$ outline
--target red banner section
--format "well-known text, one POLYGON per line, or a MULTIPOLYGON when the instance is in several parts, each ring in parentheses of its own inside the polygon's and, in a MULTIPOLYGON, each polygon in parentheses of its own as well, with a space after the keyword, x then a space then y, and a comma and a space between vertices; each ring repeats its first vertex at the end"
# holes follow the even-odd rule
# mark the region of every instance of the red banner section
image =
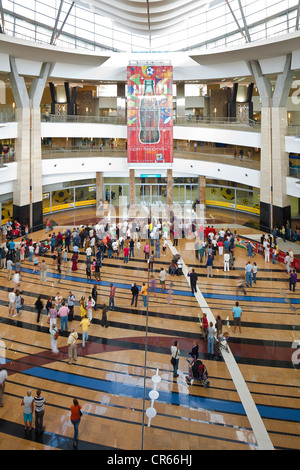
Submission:
POLYGON ((173 163, 173 157, 173 67, 161 65, 127 66, 127 159, 129 163, 173 163))

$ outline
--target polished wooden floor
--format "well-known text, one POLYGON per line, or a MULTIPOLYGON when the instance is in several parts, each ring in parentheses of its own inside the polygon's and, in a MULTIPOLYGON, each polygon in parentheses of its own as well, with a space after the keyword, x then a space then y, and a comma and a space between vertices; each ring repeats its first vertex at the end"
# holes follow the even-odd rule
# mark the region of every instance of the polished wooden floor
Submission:
MULTIPOLYGON (((142 253, 124 265, 123 259, 104 259, 98 291, 98 308, 94 313, 85 350, 81 345, 79 298, 90 294, 94 283, 86 280, 83 249, 80 255, 79 270, 74 273, 70 270, 70 253, 60 276, 49 255, 45 257, 49 269, 47 283, 41 283, 39 275, 33 273, 33 264, 26 259, 22 264, 21 287, 25 301, 21 315, 13 318, 8 317, 8 288, 12 286, 12 281, 7 281, 7 270, 0 270, 1 287, 0 291, 2 356, 6 356, 6 368, 9 374, 4 396, 4 405, 0 410, 0 450, 23 450, 72 449, 73 429, 70 419, 70 408, 74 396, 78 399, 83 412, 79 428, 79 450, 251 450, 258 449, 257 441, 227 366, 220 356, 208 357, 206 343, 201 337, 200 324, 202 316, 201 306, 193 295, 186 277, 167 276, 167 290, 162 294, 157 280, 160 266, 168 267, 172 256, 169 248, 166 256, 156 260, 150 282, 148 317, 140 296, 137 308, 131 306, 131 286, 134 281, 139 285, 148 281, 148 266, 142 253), (58 291, 65 299, 71 289, 76 297, 75 320, 67 325, 76 329, 79 334, 77 363, 68 364, 67 336, 60 336, 58 341, 59 355, 51 353, 49 329, 46 314, 42 315, 39 324, 34 304, 39 294, 45 303, 49 295, 55 296, 58 291), (38 387, 46 399, 44 423, 45 431, 41 437, 24 430, 21 402, 29 388, 34 395, 38 387), (200 356, 209 371, 210 388, 205 389, 199 384, 188 385, 185 379, 188 372, 187 354, 191 349, 194 338, 199 342, 200 356), (100 325, 101 305, 108 302, 109 286, 112 281, 116 286, 115 310, 108 312, 108 329, 100 325), (174 379, 170 362, 170 347, 176 338, 180 343, 179 378, 174 379), (159 394, 153 405, 157 413, 149 423, 146 411, 152 404, 148 394, 154 387, 153 376, 158 374, 162 380, 155 386, 159 394)), ((223 257, 216 255, 212 278, 207 278, 205 265, 199 263, 189 241, 182 239, 177 248, 187 266, 194 267, 199 276, 198 287, 215 317, 220 315, 230 336, 229 345, 275 449, 300 449, 299 384, 299 366, 292 362, 293 342, 300 339, 300 298, 298 285, 295 294, 289 291, 286 271, 284 265, 265 262, 261 255, 256 255, 254 260, 258 266, 258 283, 248 290, 246 295, 237 291, 237 278, 243 275, 247 257, 244 248, 235 248, 235 267, 228 274, 223 271, 223 257), (243 311, 242 332, 232 333, 232 308, 238 298, 243 311)), ((34 240, 46 239, 45 230, 34 234, 34 240)), ((255 230, 240 226, 239 232, 250 235, 255 230)), ((70 223, 65 216, 63 225, 70 223)))

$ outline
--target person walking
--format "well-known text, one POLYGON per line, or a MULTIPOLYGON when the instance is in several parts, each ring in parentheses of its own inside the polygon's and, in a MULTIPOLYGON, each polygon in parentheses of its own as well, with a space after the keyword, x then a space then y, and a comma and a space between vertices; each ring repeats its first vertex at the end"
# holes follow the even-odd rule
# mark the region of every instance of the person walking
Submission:
POLYGON ((9 310, 9 316, 13 316, 15 312, 15 293, 13 288, 11 288, 9 294, 8 293, 9 310))
POLYGON ((294 270, 290 273, 289 282, 289 290, 295 292, 295 289, 297 281, 297 274, 295 269, 292 269, 294 270))
POLYGON ((207 351, 210 356, 212 356, 214 353, 214 345, 215 329, 213 326, 213 322, 210 322, 209 326, 207 329, 207 351))
POLYGON ((227 252, 225 252, 224 257, 224 272, 229 271, 229 266, 230 254, 227 252))
POLYGON ((59 318, 60 316, 61 322, 61 334, 63 334, 65 328, 65 330, 66 334, 68 330, 68 322, 69 308, 65 305, 65 301, 62 301, 61 307, 59 308, 58 313, 59 318))
POLYGON ((256 280, 258 268, 256 262, 254 262, 253 265, 252 275, 253 277, 253 283, 256 284, 256 280))
POLYGON ((82 319, 86 314, 86 309, 85 296, 82 296, 79 302, 80 308, 80 313, 82 319))
POLYGON ((73 400, 73 404, 70 408, 71 414, 70 419, 73 425, 74 429, 73 447, 77 447, 78 443, 78 430, 80 422, 81 416, 82 416, 81 407, 78 401, 75 397, 73 400))
POLYGON ((164 268, 162 266, 160 269, 159 275, 159 279, 162 292, 163 293, 165 289, 166 272, 164 268))
POLYGON ((33 416, 34 408, 34 399, 31 394, 31 390, 29 389, 25 397, 23 397, 21 404, 24 408, 23 407, 23 412, 24 430, 27 431, 27 430, 31 431, 32 429, 33 416))
POLYGON ((101 266, 101 261, 100 259, 96 259, 95 268, 95 272, 94 272, 96 283, 101 282, 101 274, 100 270, 101 266))
POLYGON ((123 250, 124 258, 124 263, 128 263, 129 255, 129 248, 127 243, 126 243, 123 250))
POLYGON ((139 290, 136 284, 137 283, 134 283, 131 288, 132 296, 131 304, 132 306, 135 302, 135 307, 137 307, 138 296, 139 294, 139 290))
POLYGON ((114 305, 115 298, 115 295, 116 287, 111 282, 110 286, 109 303, 108 310, 114 310, 115 303, 114 305))
POLYGON ((43 259, 40 265, 40 276, 41 282, 47 282, 47 266, 45 260, 43 259))
POLYGON ((149 271, 152 272, 153 272, 154 261, 155 259, 154 255, 154 251, 152 250, 150 255, 149 258, 149 271))
POLYGON ((144 283, 146 282, 143 282, 141 292, 144 307, 147 307, 148 288, 148 286, 144 283))
POLYGON ((92 297, 95 303, 94 305, 94 309, 96 312, 97 308, 97 302, 98 296, 97 287, 96 283, 93 287, 91 294, 92 297))
POLYGON ((286 264, 286 268, 288 275, 291 271, 290 262, 290 257, 289 252, 286 252, 286 255, 284 259, 284 264, 286 264))
POLYGON ((247 287, 252 287, 252 277, 253 267, 250 261, 249 260, 245 267, 246 283, 247 287))
POLYGON ((190 272, 190 284, 192 292, 193 293, 197 292, 197 285, 198 276, 193 267, 191 274, 190 272))
POLYGON ((42 298, 41 294, 36 301, 35 303, 35 307, 37 310, 38 315, 37 316, 37 323, 39 323, 41 313, 44 306, 44 305, 41 299, 42 299, 42 298))
POLYGON ((73 359, 75 361, 77 361, 77 345, 78 335, 74 328, 72 328, 70 334, 68 338, 68 353, 69 359, 68 363, 71 364, 72 364, 73 359))
POLYGON ((68 319, 68 321, 73 321, 74 317, 74 309, 75 297, 71 291, 70 291, 68 295, 67 301, 67 305, 69 310, 68 319))
POLYGON ((56 327, 57 317, 57 310, 55 306, 55 303, 53 302, 50 309, 49 308, 48 316, 50 324, 50 331, 52 330, 55 325, 56 327))
POLYGON ((179 348, 179 344, 177 339, 171 347, 171 363, 173 366, 173 377, 176 378, 179 376, 177 372, 178 372, 179 358, 180 353, 179 348))
POLYGON ((56 354, 59 352, 59 351, 57 347, 57 342, 59 335, 59 331, 55 323, 50 330, 51 348, 52 352, 56 354))
POLYGON ((15 307, 18 315, 20 315, 22 307, 24 303, 24 300, 19 291, 20 290, 16 290, 15 293, 15 307))
POLYGON ((4 402, 3 398, 5 390, 6 382, 8 376, 7 371, 6 369, 2 368, 0 371, 0 407, 2 407, 4 406, 4 402))
POLYGON ((13 262, 9 257, 6 262, 7 275, 7 279, 10 280, 12 279, 12 272, 13 262))
POLYGON ((206 264, 207 272, 207 277, 213 277, 213 256, 209 255, 208 255, 206 264))
POLYGON ((102 309, 102 318, 100 322, 101 326, 105 326, 103 327, 108 328, 107 315, 107 305, 105 304, 103 304, 102 309))
POLYGON ((87 315, 90 322, 92 322, 93 313, 93 309, 95 305, 95 302, 91 295, 88 298, 86 308, 87 306, 87 315))
POLYGON ((82 346, 84 349, 85 345, 85 342, 88 341, 88 331, 90 324, 90 319, 85 316, 81 319, 80 325, 82 328, 82 346))
POLYGON ((161 240, 157 239, 155 241, 155 258, 160 258, 160 241, 161 240))
POLYGON ((235 304, 235 307, 233 307, 233 331, 231 332, 235 333, 236 331, 236 327, 239 326, 239 332, 242 333, 241 324, 242 309, 239 307, 239 303, 238 300, 235 304))
POLYGON ((38 389, 34 398, 35 416, 35 429, 37 433, 37 434, 41 434, 45 429, 44 425, 43 425, 45 409, 45 405, 46 401, 44 397, 42 397, 40 388, 38 389))
POLYGON ((222 320, 219 314, 218 316, 217 314, 215 326, 217 335, 218 338, 222 333, 222 320))

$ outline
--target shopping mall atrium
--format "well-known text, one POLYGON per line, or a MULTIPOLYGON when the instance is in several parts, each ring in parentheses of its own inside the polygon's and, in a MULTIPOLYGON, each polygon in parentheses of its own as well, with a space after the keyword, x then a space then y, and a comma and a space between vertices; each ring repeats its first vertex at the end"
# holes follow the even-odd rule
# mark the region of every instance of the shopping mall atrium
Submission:
POLYGON ((1 241, 5 262, 1 260, 0 371, 7 371, 0 412, 0 450, 79 450, 189 452, 204 450, 300 450, 299 382, 300 310, 299 283, 291 284, 291 271, 300 271, 300 0, 76 0, 0 0, 0 179, 1 241), (53 342, 46 303, 60 294, 66 303, 70 292, 75 295, 74 316, 57 339, 58 352, 53 352, 53 342), (20 405, 29 392, 34 399, 39 388, 45 399, 43 433, 36 432, 35 411, 30 432, 20 405), (84 347, 80 300, 89 298, 94 285, 98 295, 84 347), (197 342, 199 358, 208 370, 209 387, 192 374, 190 351, 197 342), (91 244, 93 262, 102 246, 101 281, 86 272, 91 244), (204 330, 205 317, 215 327, 219 315, 224 344, 215 331, 213 353, 204 330), (21 311, 11 315, 10 290, 19 290, 24 300, 21 311), (77 333, 77 360, 70 365, 68 336, 74 329, 77 333), (232 239, 230 269, 226 272, 222 241, 232 239), (80 403, 82 414, 75 426, 69 415, 74 398, 80 403), (108 328, 103 327, 102 313, 111 302, 111 283, 116 287, 114 308, 107 309, 108 328), (13 273, 17 273, 17 256, 21 256, 19 279, 11 276, 5 264, 12 253, 13 273), (178 370, 170 363, 172 347, 177 340, 179 359, 178 370), (199 250, 204 243, 213 251, 212 277, 207 265, 208 253, 199 250), (237 301, 242 310, 241 327, 236 329, 234 308, 237 301), (128 262, 119 239, 133 243, 128 262), (74 268, 75 232, 82 235, 74 268), (256 269, 249 284, 245 274, 249 261, 256 269), (136 283, 139 289, 138 300, 134 306, 131 288, 136 283), (47 264, 47 281, 39 277, 42 262, 47 264), (29 254, 31 243, 38 258, 37 269, 29 254), (191 271, 197 272, 197 291, 192 290, 191 271), (108 240, 116 241, 118 247, 111 257, 108 240), (145 245, 153 247, 154 264, 145 251, 145 245), (39 297, 44 305, 37 319, 36 301, 39 297), (143 283, 148 286, 147 301, 142 296, 143 283), (65 238, 69 232, 73 241, 68 249, 65 238), (166 272, 162 288, 161 270, 166 272))

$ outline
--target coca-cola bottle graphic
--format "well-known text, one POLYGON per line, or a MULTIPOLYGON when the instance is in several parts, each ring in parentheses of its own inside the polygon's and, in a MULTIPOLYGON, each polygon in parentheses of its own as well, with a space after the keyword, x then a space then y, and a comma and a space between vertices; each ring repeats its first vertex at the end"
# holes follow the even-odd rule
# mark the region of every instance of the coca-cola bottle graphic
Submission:
POLYGON ((154 80, 144 80, 144 93, 141 101, 139 113, 140 127, 140 131, 139 136, 140 142, 147 144, 153 144, 158 143, 160 139, 159 122, 159 107, 157 98, 155 94, 154 85, 154 80))

